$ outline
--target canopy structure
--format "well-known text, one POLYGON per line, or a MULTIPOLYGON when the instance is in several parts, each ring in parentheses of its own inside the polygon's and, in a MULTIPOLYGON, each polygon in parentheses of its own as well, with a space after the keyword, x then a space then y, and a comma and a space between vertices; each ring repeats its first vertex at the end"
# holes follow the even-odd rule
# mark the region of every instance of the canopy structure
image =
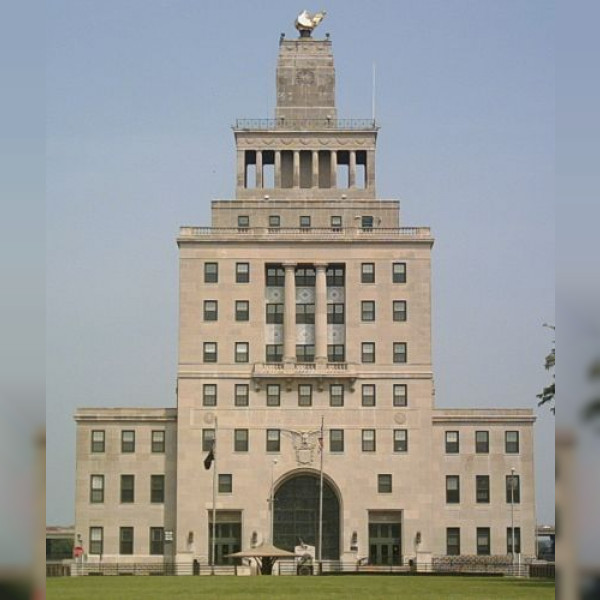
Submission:
POLYGON ((293 558, 299 555, 277 547, 269 543, 263 543, 253 548, 226 555, 230 558, 254 558, 257 562, 260 568, 261 575, 271 575, 274 562, 278 559, 283 558, 293 558))

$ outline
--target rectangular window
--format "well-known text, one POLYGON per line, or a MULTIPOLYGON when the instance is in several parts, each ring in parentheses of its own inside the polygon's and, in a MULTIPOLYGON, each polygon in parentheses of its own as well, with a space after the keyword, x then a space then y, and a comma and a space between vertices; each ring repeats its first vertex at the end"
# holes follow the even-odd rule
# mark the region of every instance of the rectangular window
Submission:
POLYGON ((342 216, 334 215, 333 215, 330 219, 331 228, 335 231, 339 231, 342 227, 342 216))
POLYGON ((204 283, 218 283, 218 263, 214 262, 208 262, 204 264, 204 283))
POLYGON ((249 448, 249 433, 248 429, 234 429, 234 452, 248 452, 249 448))
POLYGON ((445 452, 448 454, 454 454, 459 453, 459 431, 445 431, 445 452))
POLYGON ((228 494, 232 493, 232 474, 218 474, 218 492, 228 494))
POLYGON ((267 429, 266 434, 266 452, 280 452, 280 429, 267 429))
POLYGON ((450 504, 451 503, 460 503, 460 480, 458 475, 450 475, 446 477, 446 502, 450 504))
POLYGON ((392 270, 393 268, 393 283, 406 283, 406 263, 402 262, 393 263, 392 270))
POLYGON ((407 344, 404 342, 394 342, 393 347, 393 363, 407 363, 407 344))
POLYGON ((285 281, 285 273, 284 269, 280 266, 266 266, 266 285, 269 287, 284 287, 285 281))
POLYGON ((446 528, 446 534, 447 556, 456 556, 460 555, 460 528, 446 528))
POLYGON ((164 503, 165 497, 165 476, 162 474, 157 474, 155 475, 151 475, 150 488, 150 499, 151 503, 164 503))
POLYGON ((266 324, 283 324, 284 316, 284 303, 271 303, 266 305, 266 324))
POLYGON ((345 362, 345 345, 341 344, 330 344, 327 346, 328 358, 328 362, 345 362))
POLYGON ((511 454, 519 454, 519 431, 505 431, 505 452, 511 454))
POLYGON ((487 475, 476 475, 476 503, 490 503, 490 477, 487 475))
POLYGON ((520 501, 520 475, 506 475, 506 502, 510 504, 514 503, 519 505, 520 501))
POLYGON ((316 280, 316 272, 314 267, 298 267, 295 272, 295 282, 297 287, 314 287, 316 280))
POLYGON ((363 342, 361 348, 361 357, 362 363, 375 363, 375 342, 363 342))
POLYGON ((345 307, 343 303, 331 303, 327 305, 327 324, 344 324, 345 320, 345 307))
POLYGON ((249 227, 250 225, 250 219, 248 215, 238 215, 237 220, 238 228, 245 229, 249 227))
POLYGON ((375 283, 375 263, 361 263, 361 283, 375 283))
POLYGON ((362 406, 367 407, 374 407, 376 404, 376 386, 373 384, 362 384, 362 406))
MULTIPOLYGON (((521 531, 520 527, 514 527, 514 554, 521 554, 521 531)), ((507 529, 507 554, 513 554, 513 530, 510 526, 507 529)))
POLYGON ((362 429, 362 452, 376 452, 376 437, 374 429, 362 429))
POLYGON ((150 527, 150 555, 164 555, 164 527, 150 527))
POLYGON ((203 406, 212 407, 217 405, 217 384, 203 384, 203 406))
POLYGON ((134 547, 134 527, 119 527, 119 554, 124 555, 132 555, 134 547))
POLYGON ((395 429, 393 433, 394 439, 393 448, 394 452, 408 452, 408 431, 405 429, 395 429))
POLYGON ((330 440, 329 448, 330 452, 337 452, 339 453, 344 452, 344 430, 340 429, 330 429, 329 432, 329 442, 330 440))
POLYGON ((281 363, 283 359, 283 344, 266 344, 266 355, 265 359, 267 363, 281 363))
POLYGON ((345 284, 345 270, 344 265, 329 265, 326 270, 326 283, 328 287, 343 287, 345 284))
POLYGON ((165 430, 153 430, 151 433, 151 449, 152 453, 165 453, 165 430))
POLYGON ((276 384, 268 384, 267 387, 267 406, 271 407, 275 407, 280 406, 280 385, 276 384))
POLYGON ((311 224, 311 217, 306 215, 302 215, 301 217, 300 215, 299 222, 300 228, 310 228, 311 224))
POLYGON ((313 344, 308 344, 304 345, 298 344, 300 345, 296 345, 296 356, 297 362, 302 363, 313 363, 315 359, 315 348, 313 344))
POLYGON ((105 480, 104 475, 91 475, 90 480, 90 503, 104 503, 104 490, 105 480))
POLYGON ((364 230, 368 230, 372 229, 374 224, 374 220, 373 216, 362 216, 361 219, 361 228, 364 230))
POLYGON ((475 431, 475 449, 476 453, 481 454, 485 454, 489 453, 489 431, 475 431))
POLYGON ((249 406, 249 384, 235 384, 234 393, 234 405, 237 407, 245 407, 249 406))
POLYGON ((237 300, 235 303, 235 320, 239 322, 245 322, 249 321, 249 301, 245 300, 237 300))
POLYGON ((91 430, 91 453, 105 453, 105 430, 91 430))
POLYGON ((303 384, 298 386, 298 406, 303 407, 308 407, 312 405, 312 384, 303 384))
POLYGON ((131 474, 121 475, 120 480, 120 503, 133 503, 135 499, 135 476, 131 474))
POLYGON ((203 315, 204 321, 218 321, 218 302, 215 300, 205 300, 204 303, 203 315))
POLYGON ((268 223, 270 228, 280 228, 281 224, 281 219, 279 215, 270 215, 269 218, 268 223))
POLYGON ((407 305, 406 301, 402 300, 393 300, 393 321, 398 322, 405 322, 407 319, 407 305))
POLYGON ((329 389, 329 394, 330 406, 335 407, 340 407, 344 406, 344 386, 341 384, 330 384, 329 389))
POLYGON ((315 304, 296 304, 296 324, 315 324, 315 304))
POLYGON ((490 528, 477 528, 476 537, 477 555, 490 555, 491 551, 491 541, 490 528))
POLYGON ((103 527, 90 527, 89 542, 89 554, 94 555, 103 555, 103 527))
POLYGON ((375 322, 375 301, 361 301, 361 320, 364 322, 375 322))
POLYGON ((235 363, 249 363, 249 342, 235 342, 235 363))
POLYGON ((378 474, 378 493, 392 493, 392 474, 378 474))
POLYGON ((250 280, 250 267, 249 263, 244 262, 242 263, 236 263, 236 283, 248 283, 250 280))
POLYGON ((215 429, 202 429, 202 450, 205 452, 212 451, 215 438, 215 429))
POLYGON ((135 431, 131 430, 123 430, 121 433, 121 453, 131 453, 135 452, 135 431))
POLYGON ((216 363, 218 358, 217 347, 217 342, 203 342, 203 361, 206 363, 216 363))
POLYGON ((393 389, 393 407, 407 407, 407 384, 394 384, 393 389))

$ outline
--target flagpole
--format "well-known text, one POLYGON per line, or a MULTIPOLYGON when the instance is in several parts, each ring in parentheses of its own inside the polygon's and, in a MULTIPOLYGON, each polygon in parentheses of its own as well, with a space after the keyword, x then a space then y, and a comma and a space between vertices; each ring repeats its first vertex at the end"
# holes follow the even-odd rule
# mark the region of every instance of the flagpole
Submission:
POLYGON ((212 502, 212 540, 211 563, 211 575, 214 575, 214 568, 216 561, 216 504, 217 482, 217 417, 215 416, 214 438, 213 443, 213 479, 212 502))
POLYGON ((319 527, 318 538, 319 536, 318 554, 319 568, 322 569, 321 560, 322 562, 322 552, 323 530, 323 465, 324 443, 323 437, 324 427, 324 418, 322 415, 321 420, 320 443, 320 478, 319 501, 319 527))

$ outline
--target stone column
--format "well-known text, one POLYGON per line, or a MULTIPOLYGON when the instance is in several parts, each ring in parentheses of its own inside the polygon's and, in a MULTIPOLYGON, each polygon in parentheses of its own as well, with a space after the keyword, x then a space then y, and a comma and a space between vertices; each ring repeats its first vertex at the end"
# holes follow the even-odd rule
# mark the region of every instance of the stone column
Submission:
POLYGON ((312 188, 319 188, 319 155, 318 151, 312 151, 312 188))
POLYGON ((274 184, 275 188, 281 188, 281 153, 280 149, 275 151, 274 166, 274 184))
POLYGON ((297 150, 293 150, 293 179, 292 188, 300 188, 300 152, 297 150))
POLYGON ((256 150, 256 189, 263 189, 263 169, 262 150, 256 150))
POLYGON ((366 188, 370 190, 375 191, 375 150, 368 150, 367 153, 366 178, 366 188))
POLYGON ((284 317, 284 363, 296 363, 296 301, 295 278, 295 271, 296 263, 284 263, 283 266, 285 270, 284 317))
POLYGON ((332 149, 331 154, 331 188, 337 188, 337 151, 332 149))
POLYGON ((327 364, 328 360, 327 353, 327 293, 326 273, 327 263, 315 263, 316 276, 315 299, 315 362, 318 364, 327 364))
POLYGON ((237 175, 236 186, 240 189, 245 187, 245 151, 237 149, 237 175))
POLYGON ((349 154, 350 156, 349 173, 349 177, 348 188, 356 188, 356 150, 351 150, 349 154))

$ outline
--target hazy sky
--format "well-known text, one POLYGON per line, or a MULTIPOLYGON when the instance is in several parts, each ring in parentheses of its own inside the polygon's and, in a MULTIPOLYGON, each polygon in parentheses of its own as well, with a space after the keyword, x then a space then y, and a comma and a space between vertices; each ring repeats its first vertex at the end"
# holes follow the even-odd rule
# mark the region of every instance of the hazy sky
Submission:
MULTIPOLYGON (((371 71, 374 62, 377 70, 378 196, 401 199, 403 225, 431 225, 436 239, 433 256, 433 336, 436 401, 439 407, 536 407, 536 394, 549 379, 542 366, 553 336, 541 323, 554 321, 554 14, 550 1, 429 0, 364 2, 331 0, 312 7, 285 0, 256 2, 159 0, 55 1, 47 4, 47 522, 53 524, 74 522, 75 430, 73 412, 80 406, 175 406, 178 282, 176 237, 179 225, 208 225, 211 198, 232 198, 235 178, 233 137, 230 127, 237 117, 270 117, 274 108, 275 68, 280 31, 294 37, 293 20, 302 8, 329 12, 318 33, 331 32, 336 63, 338 112, 341 118, 371 117, 371 71)), ((536 478, 539 522, 554 521, 554 419, 540 409, 536 430, 536 478)))

